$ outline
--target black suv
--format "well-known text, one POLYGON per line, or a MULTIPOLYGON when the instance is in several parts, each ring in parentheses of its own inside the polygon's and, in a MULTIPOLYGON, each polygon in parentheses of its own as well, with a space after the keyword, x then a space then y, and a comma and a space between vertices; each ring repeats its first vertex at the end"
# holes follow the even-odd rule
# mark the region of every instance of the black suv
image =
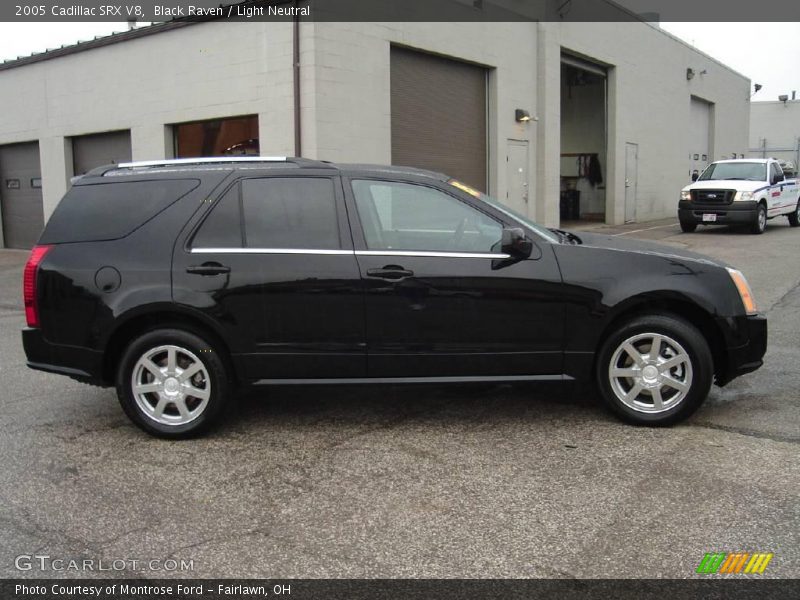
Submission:
POLYGON ((436 173, 409 168, 334 164, 304 159, 245 157, 133 163, 97 168, 78 180, 58 205, 24 269, 24 296, 27 324, 22 336, 29 366, 116 389, 123 409, 137 425, 156 436, 185 437, 208 428, 240 385, 558 380, 595 381, 609 406, 629 422, 666 425, 690 415, 707 396, 713 378, 719 386, 761 366, 768 330, 741 272, 703 257, 663 246, 588 233, 578 235, 541 227, 465 184, 436 173))

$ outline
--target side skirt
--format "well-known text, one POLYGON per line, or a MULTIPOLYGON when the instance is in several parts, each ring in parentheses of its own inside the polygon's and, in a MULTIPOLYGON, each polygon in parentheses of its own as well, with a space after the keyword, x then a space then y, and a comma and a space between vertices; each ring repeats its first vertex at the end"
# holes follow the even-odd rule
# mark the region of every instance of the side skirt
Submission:
POLYGON ((356 384, 428 384, 461 383, 496 382, 536 382, 555 381, 559 382, 575 380, 569 375, 559 374, 551 375, 520 375, 498 376, 460 376, 426 377, 345 378, 305 379, 262 379, 255 381, 252 385, 320 385, 343 384, 349 385, 356 384))

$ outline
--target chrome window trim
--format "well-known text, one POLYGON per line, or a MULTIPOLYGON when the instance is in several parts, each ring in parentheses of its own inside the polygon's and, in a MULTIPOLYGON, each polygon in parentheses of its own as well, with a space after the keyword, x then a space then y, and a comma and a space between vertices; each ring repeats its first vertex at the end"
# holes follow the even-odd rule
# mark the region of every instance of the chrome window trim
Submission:
POLYGON ((210 248, 193 248, 189 251, 193 254, 208 254, 212 253, 227 254, 283 254, 306 255, 341 255, 374 256, 426 257, 497 259, 507 259, 511 257, 507 254, 481 253, 447 252, 423 251, 368 250, 311 249, 291 248, 210 248))
POLYGON ((457 252, 435 251, 411 251, 389 250, 358 250, 354 254, 361 256, 391 256, 414 257, 439 257, 462 258, 504 259, 510 258, 510 255, 498 253, 479 253, 457 252))
POLYGON ((223 254, 291 254, 314 255, 353 255, 353 250, 329 249, 307 249, 285 248, 215 248, 191 248, 191 254, 198 254, 218 253, 223 254))

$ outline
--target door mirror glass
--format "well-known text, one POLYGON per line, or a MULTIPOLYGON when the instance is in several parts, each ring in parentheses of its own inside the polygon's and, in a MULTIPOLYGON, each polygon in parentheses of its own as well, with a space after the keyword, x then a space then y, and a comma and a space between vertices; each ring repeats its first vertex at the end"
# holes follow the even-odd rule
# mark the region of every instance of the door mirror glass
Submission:
POLYGON ((532 242, 525 235, 524 231, 520 228, 505 228, 502 232, 502 240, 501 251, 509 255, 514 258, 521 259, 527 258, 531 255, 532 249, 532 242))

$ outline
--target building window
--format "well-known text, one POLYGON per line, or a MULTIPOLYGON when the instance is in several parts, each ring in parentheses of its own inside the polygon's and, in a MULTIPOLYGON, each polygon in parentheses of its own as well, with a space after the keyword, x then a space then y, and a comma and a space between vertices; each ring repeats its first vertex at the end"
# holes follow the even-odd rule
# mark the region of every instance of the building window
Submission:
POLYGON ((256 156, 260 154, 258 126, 258 117, 254 115, 184 123, 173 125, 175 158, 192 158, 208 156, 232 156, 251 155, 256 156))

